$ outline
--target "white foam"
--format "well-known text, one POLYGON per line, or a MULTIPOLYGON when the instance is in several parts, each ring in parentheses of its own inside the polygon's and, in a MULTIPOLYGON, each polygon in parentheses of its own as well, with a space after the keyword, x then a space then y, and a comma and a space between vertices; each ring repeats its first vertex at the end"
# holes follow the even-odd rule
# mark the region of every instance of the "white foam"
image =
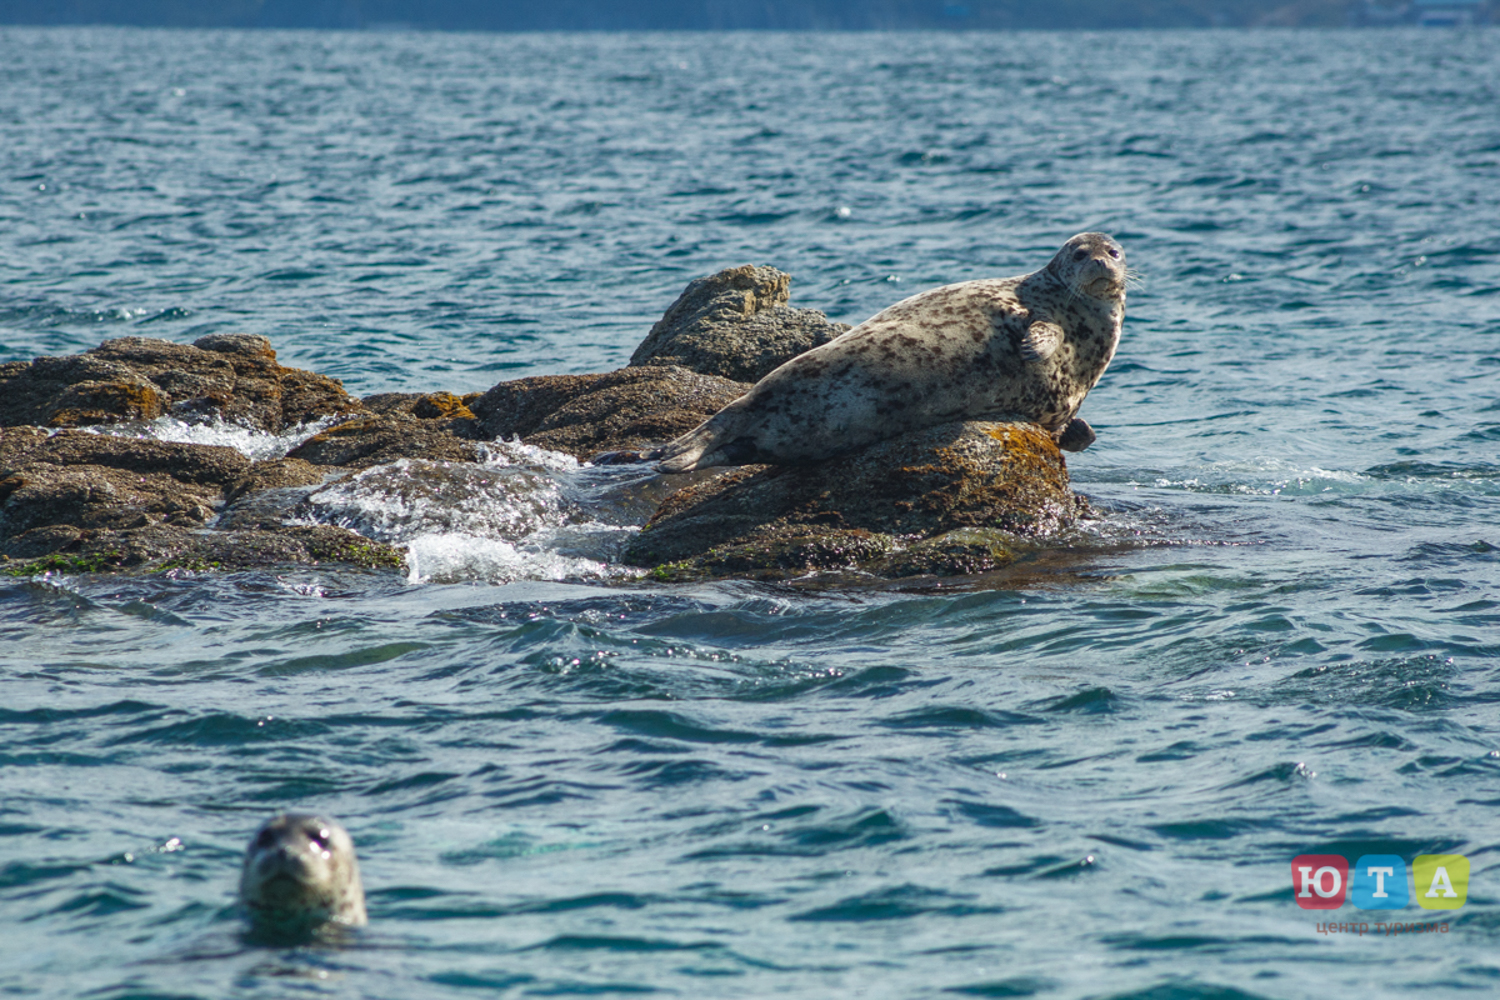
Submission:
POLYGON ((407 547, 410 583, 478 581, 505 583, 521 580, 605 580, 638 576, 640 571, 613 565, 637 528, 584 520, 578 505, 566 499, 558 477, 579 467, 574 459, 527 446, 504 444, 483 464, 405 459, 368 469, 311 492, 301 507, 311 521, 351 528, 368 537, 407 547), (544 462, 557 471, 537 469, 544 462))
POLYGON ((456 533, 418 535, 408 542, 408 583, 450 583, 480 580, 500 584, 523 580, 616 580, 640 576, 642 571, 594 559, 567 555, 546 546, 544 537, 513 543, 498 539, 456 533))
POLYGON ((316 490, 304 502, 315 522, 343 526, 380 541, 403 545, 422 535, 455 535, 513 543, 550 525, 562 523, 573 507, 563 500, 558 482, 546 474, 515 466, 428 461, 420 459, 405 459, 371 468, 316 490))
POLYGON ((518 437, 509 441, 498 439, 479 445, 485 464, 497 467, 524 466, 554 472, 575 472, 583 466, 574 456, 523 443, 518 437))
POLYGON ((84 431, 107 436, 190 444, 223 446, 233 448, 252 460, 280 459, 313 436, 334 424, 338 419, 330 416, 274 434, 217 419, 211 422, 191 424, 174 417, 164 416, 148 422, 137 422, 87 427, 84 431))
MULTIPOLYGON (((640 529, 588 520, 579 504, 565 497, 564 482, 584 467, 572 456, 519 442, 497 440, 481 445, 483 461, 474 463, 405 459, 364 470, 314 490, 300 503, 298 522, 345 526, 367 537, 407 548, 410 583, 483 581, 503 584, 520 580, 615 580, 640 576, 641 570, 615 565, 626 543, 640 529)), ((330 417, 275 435, 219 420, 198 425, 167 416, 150 422, 88 428, 89 432, 113 436, 232 447, 253 460, 279 458, 337 421, 330 417)))

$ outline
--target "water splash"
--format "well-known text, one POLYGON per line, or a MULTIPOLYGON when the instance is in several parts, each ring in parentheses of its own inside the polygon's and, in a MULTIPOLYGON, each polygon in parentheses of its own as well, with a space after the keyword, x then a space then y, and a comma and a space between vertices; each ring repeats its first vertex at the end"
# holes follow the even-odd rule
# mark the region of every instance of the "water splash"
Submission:
POLYGON ((312 491, 298 507, 296 516, 305 522, 340 525, 377 540, 407 546, 410 582, 549 580, 629 578, 639 571, 611 565, 637 527, 602 522, 570 495, 568 480, 580 467, 571 457, 516 443, 496 442, 484 464, 405 459, 366 470, 312 491))
POLYGON ((313 522, 338 525, 381 541, 404 545, 422 534, 453 534, 514 542, 547 526, 565 521, 572 511, 555 478, 520 466, 498 466, 410 459, 366 469, 311 492, 300 507, 300 513, 313 522))
POLYGON ((495 440, 481 445, 480 449, 484 457, 485 464, 496 467, 521 466, 553 472, 575 472, 584 467, 578 460, 567 454, 524 443, 519 438, 512 440, 495 440))
MULTIPOLYGON (((544 580, 621 580, 639 577, 643 571, 614 564, 608 560, 570 553, 554 545, 557 532, 544 529, 515 542, 460 533, 430 533, 417 535, 408 542, 408 583, 452 583, 478 580, 491 583, 508 583, 523 579, 544 580)), ((634 529, 592 524, 573 527, 577 538, 586 538, 607 545, 613 537, 620 539, 612 548, 621 548, 634 529)))
POLYGON ((218 419, 205 423, 189 423, 174 417, 164 416, 148 422, 131 422, 83 428, 86 432, 107 436, 178 443, 231 447, 254 461, 281 458, 314 436, 336 423, 339 418, 331 416, 295 426, 276 434, 218 419))

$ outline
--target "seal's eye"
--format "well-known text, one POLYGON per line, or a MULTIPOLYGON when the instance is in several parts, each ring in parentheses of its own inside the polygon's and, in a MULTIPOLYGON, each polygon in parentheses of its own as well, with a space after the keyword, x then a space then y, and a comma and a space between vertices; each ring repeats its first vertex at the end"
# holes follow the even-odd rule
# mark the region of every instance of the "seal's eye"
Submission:
POLYGON ((261 848, 266 848, 272 845, 276 839, 275 834, 268 828, 260 831, 255 840, 256 847, 261 848))
POLYGON ((1080 248, 1074 252, 1073 259, 1080 262, 1086 259, 1089 255, 1089 250, 1080 248))
POLYGON ((1113 248, 1109 248, 1108 252, 1111 258, 1116 259, 1120 258, 1120 250, 1113 248))

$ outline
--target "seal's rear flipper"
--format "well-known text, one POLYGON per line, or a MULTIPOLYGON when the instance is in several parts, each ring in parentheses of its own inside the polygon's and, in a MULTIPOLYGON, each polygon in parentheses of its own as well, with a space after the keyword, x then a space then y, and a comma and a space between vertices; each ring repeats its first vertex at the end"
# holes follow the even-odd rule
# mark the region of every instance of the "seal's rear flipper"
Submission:
POLYGON ((657 470, 667 473, 679 473, 712 467, 751 464, 761 460, 759 448, 753 440, 746 438, 738 438, 721 444, 709 443, 707 447, 700 443, 690 447, 660 463, 657 470))
POLYGON ((1080 418, 1073 418, 1057 437, 1056 442, 1060 449, 1072 452, 1079 452, 1090 446, 1096 439, 1096 434, 1088 423, 1080 418))
POLYGON ((746 438, 738 438, 722 444, 698 461, 697 467, 726 466, 752 464, 759 461, 759 448, 753 440, 746 438))

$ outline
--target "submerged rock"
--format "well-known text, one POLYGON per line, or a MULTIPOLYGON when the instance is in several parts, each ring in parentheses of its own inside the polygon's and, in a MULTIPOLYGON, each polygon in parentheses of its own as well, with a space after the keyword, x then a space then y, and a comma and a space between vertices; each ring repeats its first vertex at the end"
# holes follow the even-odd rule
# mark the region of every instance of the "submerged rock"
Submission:
POLYGON ((524 442, 584 459, 603 451, 634 450, 663 443, 690 430, 749 389, 749 385, 672 366, 625 368, 598 375, 537 376, 498 384, 469 405, 478 418, 479 433, 486 438, 508 440, 518 437, 524 442))
POLYGON ((331 470, 300 459, 290 458, 255 461, 243 476, 237 479, 226 488, 224 498, 227 502, 232 503, 244 496, 271 490, 317 486, 329 478, 331 470))
POLYGON ((693 280, 630 357, 630 366, 680 366, 704 374, 752 384, 793 357, 829 341, 851 328, 848 324, 831 322, 822 311, 789 307, 790 276, 772 267, 743 265, 693 280))
POLYGON ((347 394, 337 380, 311 372, 280 366, 268 339, 252 335, 215 334, 203 337, 190 346, 157 339, 130 337, 109 340, 84 354, 0 365, 0 426, 72 427, 150 420, 169 414, 192 423, 218 418, 271 433, 329 416, 341 416, 363 410, 361 403, 347 394))
POLYGON ((564 522, 573 508, 561 497, 556 481, 539 470, 513 465, 497 467, 470 463, 405 459, 339 478, 304 495, 293 512, 301 517, 351 528, 367 537, 393 542, 423 534, 463 535, 472 538, 515 542, 540 529, 564 522))
POLYGON ((654 569, 660 579, 718 576, 788 577, 822 570, 851 569, 883 576, 985 572, 1011 562, 1017 540, 1047 535, 1074 522, 1087 507, 1069 490, 1065 461, 1048 434, 1035 425, 1020 423, 957 422, 911 432, 813 466, 743 467, 678 492, 667 499, 626 551, 627 562, 654 569))
POLYGON ((125 570, 156 572, 178 569, 201 571, 254 569, 296 564, 334 564, 371 569, 401 569, 405 558, 401 549, 370 540, 346 529, 327 525, 280 526, 272 530, 198 531, 176 525, 161 523, 123 530, 103 529, 81 530, 65 526, 50 530, 56 537, 28 552, 22 545, 9 548, 19 554, 0 562, 0 575, 28 576, 44 572, 101 572, 125 570))

